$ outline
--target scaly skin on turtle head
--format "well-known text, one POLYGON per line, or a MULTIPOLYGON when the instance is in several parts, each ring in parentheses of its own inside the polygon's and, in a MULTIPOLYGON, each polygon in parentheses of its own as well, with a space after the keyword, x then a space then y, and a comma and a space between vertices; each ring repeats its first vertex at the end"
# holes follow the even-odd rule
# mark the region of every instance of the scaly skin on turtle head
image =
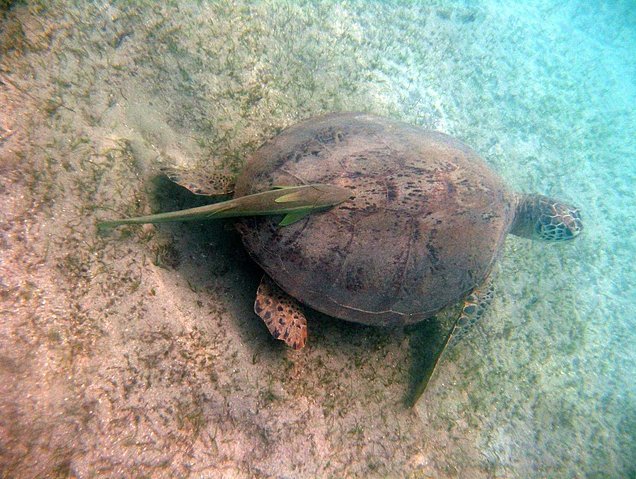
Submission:
POLYGON ((516 235, 532 239, 539 239, 549 241, 562 241, 574 239, 583 229, 580 213, 579 209, 551 198, 537 194, 521 196, 518 203, 515 219, 510 232, 516 235))

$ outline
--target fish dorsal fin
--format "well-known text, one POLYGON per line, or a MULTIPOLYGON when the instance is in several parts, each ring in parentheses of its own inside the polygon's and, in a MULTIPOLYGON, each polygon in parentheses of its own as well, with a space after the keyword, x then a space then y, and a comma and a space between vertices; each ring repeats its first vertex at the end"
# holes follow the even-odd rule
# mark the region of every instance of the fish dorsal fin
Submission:
POLYGON ((189 169, 173 167, 165 167, 160 170, 164 174, 173 182, 187 189, 196 195, 209 196, 227 195, 233 192, 236 176, 226 171, 206 171, 206 169, 189 169))
POLYGON ((304 192, 298 191, 294 191, 294 192, 283 195, 279 197, 274 200, 276 203, 285 203, 297 201, 302 200, 305 196, 304 192))
POLYGON ((311 213, 311 210, 307 210, 305 211, 295 212, 286 214, 282 221, 279 224, 279 226, 287 226, 296 222, 302 219, 311 213))

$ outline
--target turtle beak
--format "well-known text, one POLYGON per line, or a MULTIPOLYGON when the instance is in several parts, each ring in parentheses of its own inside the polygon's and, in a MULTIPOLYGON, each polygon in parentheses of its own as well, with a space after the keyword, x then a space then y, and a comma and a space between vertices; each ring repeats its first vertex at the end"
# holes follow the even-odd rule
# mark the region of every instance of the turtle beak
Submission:
POLYGON ((563 216, 563 220, 564 226, 568 233, 570 237, 566 239, 572 239, 579 235, 583 231, 583 226, 580 215, 580 211, 576 208, 572 208, 568 213, 568 214, 563 216))

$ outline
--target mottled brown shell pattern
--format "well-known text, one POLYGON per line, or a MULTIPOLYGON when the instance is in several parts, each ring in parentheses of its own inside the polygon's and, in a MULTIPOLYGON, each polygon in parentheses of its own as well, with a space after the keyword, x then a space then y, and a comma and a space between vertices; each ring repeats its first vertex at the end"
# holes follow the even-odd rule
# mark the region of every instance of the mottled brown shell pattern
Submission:
POLYGON ((413 323, 431 316, 445 306, 461 300, 488 276, 511 223, 515 201, 502 182, 470 148, 446 135, 376 116, 356 113, 341 113, 311 119, 289 128, 257 150, 238 179, 235 192, 237 196, 263 191, 277 185, 296 185, 308 183, 328 183, 350 188, 353 198, 328 211, 314 214, 290 226, 281 228, 277 217, 246 218, 238 226, 249 253, 282 289, 303 303, 332 316, 347 320, 376 325, 413 323))

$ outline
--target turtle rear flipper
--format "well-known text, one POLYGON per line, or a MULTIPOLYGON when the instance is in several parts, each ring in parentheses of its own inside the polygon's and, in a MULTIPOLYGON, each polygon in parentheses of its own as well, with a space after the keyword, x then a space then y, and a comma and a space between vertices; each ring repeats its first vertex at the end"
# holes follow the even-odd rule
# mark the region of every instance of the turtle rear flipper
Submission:
POLYGON ((447 348, 454 346, 458 341, 462 339, 469 330, 471 326, 479 320, 494 297, 494 286, 490 276, 480 287, 474 289, 465 299, 461 312, 436 355, 434 362, 427 370, 415 391, 412 397, 411 406, 414 406, 425 391, 440 362, 440 360, 447 348))
POLYGON ((264 321, 269 331, 274 338, 284 341, 286 345, 296 350, 303 348, 307 339, 307 322, 304 314, 297 301, 292 298, 283 291, 266 275, 264 275, 258 288, 254 308, 255 313, 264 321))
POLYGON ((205 169, 199 169, 193 170, 174 167, 163 167, 160 171, 175 183, 187 189, 196 195, 211 196, 227 195, 233 192, 236 179, 236 175, 230 173, 225 171, 205 171, 205 169))

